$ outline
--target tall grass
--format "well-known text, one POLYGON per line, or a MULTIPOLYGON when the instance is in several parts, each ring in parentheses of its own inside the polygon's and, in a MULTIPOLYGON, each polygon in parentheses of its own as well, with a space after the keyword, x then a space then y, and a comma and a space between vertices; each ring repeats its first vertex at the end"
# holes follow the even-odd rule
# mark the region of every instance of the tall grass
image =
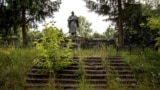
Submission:
POLYGON ((35 49, 19 49, 11 48, 7 48, 5 49, 0 49, 0 72, 1 70, 0 75, 0 90, 11 90, 9 89, 16 90, 23 90, 23 88, 25 81, 25 76, 27 71, 32 64, 32 60, 36 58, 37 55, 35 49))
MULTIPOLYGON (((105 58, 108 56, 112 56, 117 55, 122 56, 126 62, 130 67, 136 75, 137 83, 137 90, 159 90, 160 86, 160 61, 159 56, 160 58, 160 53, 147 49, 143 52, 137 54, 133 53, 129 53, 128 51, 119 51, 117 54, 116 50, 111 47, 110 47, 100 46, 102 47, 97 47, 90 49, 83 49, 73 50, 75 56, 80 56, 83 60, 83 57, 88 56, 101 56, 103 59, 103 64, 105 67, 107 72, 109 71, 108 67, 107 69, 108 63, 105 58)), ((31 66, 32 65, 32 61, 37 57, 37 53, 35 49, 31 48, 32 49, 19 49, 11 48, 8 48, 4 49, 0 49, 0 90, 24 90, 25 78, 27 71, 31 66)), ((83 61, 81 61, 80 64, 80 69, 78 73, 83 74, 79 80, 80 80, 80 85, 79 90, 93 90, 93 88, 89 87, 89 83, 86 81, 85 74, 83 66, 83 61)), ((116 82, 114 76, 108 76, 107 79, 108 80, 107 84, 109 88, 109 89, 114 90, 123 90, 123 89, 119 83, 120 82, 116 82)), ((52 88, 48 90, 55 90, 52 88)))
POLYGON ((160 56, 160 53, 152 50, 150 49, 146 49, 145 51, 140 53, 138 52, 134 52, 134 53, 134 54, 130 54, 128 52, 124 52, 124 51, 119 54, 123 57, 130 67, 135 74, 137 79, 138 89, 139 90, 158 90, 160 87, 160 58, 159 60, 160 56), (136 53, 137 53, 139 54, 135 54, 136 53))
POLYGON ((117 53, 115 49, 111 46, 105 47, 107 46, 102 45, 101 46, 87 49, 81 49, 75 50, 77 49, 73 50, 74 56, 84 56, 82 57, 89 56, 100 56, 104 57, 108 56, 117 55, 117 53))

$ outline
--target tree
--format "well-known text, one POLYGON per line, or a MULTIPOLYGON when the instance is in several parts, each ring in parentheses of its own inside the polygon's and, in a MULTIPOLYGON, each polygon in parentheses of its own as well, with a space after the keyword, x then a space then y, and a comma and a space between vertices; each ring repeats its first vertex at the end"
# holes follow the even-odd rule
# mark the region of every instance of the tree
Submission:
POLYGON ((18 24, 20 22, 19 19, 20 15, 19 13, 15 13, 19 11, 15 9, 16 8, 11 9, 11 5, 7 5, 7 4, 6 0, 0 0, 0 13, 1 11, 0 18, 0 34, 2 35, 0 35, 2 39, 3 43, 7 41, 8 43, 6 44, 9 44, 10 38, 8 38, 14 36, 12 35, 17 36, 18 24))
POLYGON ((160 46, 160 18, 152 17, 154 18, 148 18, 148 21, 147 26, 151 28, 150 29, 155 31, 156 30, 158 34, 158 35, 155 40, 157 41, 156 46, 160 46))
POLYGON ((82 37, 89 37, 91 32, 92 32, 91 26, 92 24, 88 21, 87 21, 85 17, 81 16, 79 18, 79 22, 78 35, 82 37))
MULTIPOLYGON (((61 7, 59 6, 61 2, 58 0, 54 1, 48 0, 3 0, 3 6, 7 7, 9 10, 13 11, 12 13, 11 16, 9 17, 13 18, 17 16, 18 16, 18 18, 14 20, 17 21, 17 20, 21 21, 16 24, 14 23, 16 26, 21 26, 22 28, 23 44, 24 47, 28 46, 27 45, 27 30, 28 26, 36 26, 36 22, 39 21, 37 22, 42 22, 47 17, 51 17, 53 16, 53 12, 58 11, 58 9, 61 7), (14 14, 16 15, 12 15, 12 14, 14 14)), ((7 19, 8 18, 5 18, 5 22, 7 19)))
POLYGON ((116 30, 114 30, 110 25, 103 34, 105 38, 109 39, 107 40, 112 39, 113 39, 116 32, 116 30))
POLYGON ((97 32, 94 32, 92 36, 94 38, 103 38, 105 37, 101 34, 97 32))
POLYGON ((28 43, 31 47, 32 46, 34 41, 39 40, 40 40, 43 35, 43 33, 37 30, 29 30, 27 34, 28 36, 27 40, 28 38, 28 43))
MULTIPOLYGON (((150 0, 147 2, 146 0, 145 3, 142 8, 143 11, 142 14, 145 15, 146 19, 145 22, 144 22, 140 24, 142 28, 145 28, 145 30, 148 29, 147 33, 149 34, 147 35, 151 35, 147 37, 153 40, 151 41, 155 43, 152 43, 152 44, 158 46, 160 45, 160 41, 159 37, 160 33, 159 35, 160 29, 159 25, 160 19, 160 11, 159 13, 160 7, 160 1, 158 0, 150 0)), ((149 41, 148 39, 147 41, 149 41)))
POLYGON ((123 14, 122 12, 123 8, 121 7, 124 7, 125 3, 131 3, 135 1, 133 0, 97 0, 97 2, 96 2, 92 0, 83 0, 86 2, 87 6, 90 10, 95 12, 101 15, 108 15, 109 17, 109 18, 105 20, 111 20, 116 23, 117 23, 119 40, 119 46, 121 49, 124 45, 123 29, 123 23, 122 18, 123 14))

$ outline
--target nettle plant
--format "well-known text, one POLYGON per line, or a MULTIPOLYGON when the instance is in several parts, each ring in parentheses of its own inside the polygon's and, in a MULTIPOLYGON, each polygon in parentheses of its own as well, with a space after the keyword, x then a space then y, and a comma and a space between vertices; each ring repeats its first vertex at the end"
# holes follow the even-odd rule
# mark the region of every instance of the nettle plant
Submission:
POLYGON ((43 31, 43 36, 39 41, 38 39, 35 43, 37 52, 39 57, 37 58, 39 59, 34 60, 34 63, 41 66, 48 68, 50 72, 54 72, 68 66, 68 65, 72 64, 72 60, 71 58, 73 54, 72 53, 71 48, 70 50, 71 42, 68 42, 65 47, 61 44, 64 43, 64 37, 63 33, 57 28, 53 26, 55 25, 53 23, 52 26, 50 26, 47 24, 46 23, 45 28, 43 31))

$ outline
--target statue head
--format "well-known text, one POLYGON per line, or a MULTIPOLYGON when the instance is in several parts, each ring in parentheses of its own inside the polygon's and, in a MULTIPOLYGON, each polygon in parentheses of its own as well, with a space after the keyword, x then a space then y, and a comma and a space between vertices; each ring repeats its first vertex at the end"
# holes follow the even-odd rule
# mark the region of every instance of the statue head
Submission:
POLYGON ((74 15, 74 11, 72 11, 71 14, 74 15))

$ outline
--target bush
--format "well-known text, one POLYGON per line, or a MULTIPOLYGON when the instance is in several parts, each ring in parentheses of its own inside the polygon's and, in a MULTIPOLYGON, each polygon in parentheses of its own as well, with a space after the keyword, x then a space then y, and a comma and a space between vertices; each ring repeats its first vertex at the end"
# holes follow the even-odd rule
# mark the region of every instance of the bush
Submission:
POLYGON ((46 66, 48 69, 49 67, 50 72, 53 72, 61 69, 62 68, 67 66, 71 64, 73 62, 71 61, 72 53, 70 47, 70 42, 68 43, 66 47, 61 46, 61 43, 64 42, 64 36, 60 30, 59 30, 55 27, 54 26, 50 26, 46 25, 44 30, 43 31, 44 34, 39 43, 39 41, 35 42, 36 43, 36 47, 38 54, 39 58, 34 61, 36 64, 40 64, 43 66, 46 66), (40 59, 43 59, 44 60, 43 65, 42 64, 43 63, 40 63, 40 59))

